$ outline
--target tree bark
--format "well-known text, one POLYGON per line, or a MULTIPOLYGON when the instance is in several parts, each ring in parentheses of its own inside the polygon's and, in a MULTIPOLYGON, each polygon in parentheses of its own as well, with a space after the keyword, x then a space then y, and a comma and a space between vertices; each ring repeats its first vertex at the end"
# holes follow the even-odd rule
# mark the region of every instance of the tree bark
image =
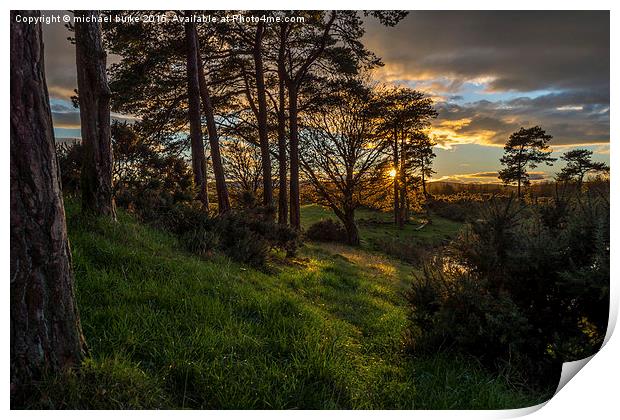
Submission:
POLYGON ((298 230, 300 229, 300 210, 299 167, 299 152, 297 114, 297 89, 294 83, 288 86, 289 100, 289 118, 290 140, 290 222, 291 226, 298 230))
POLYGON ((192 166, 194 178, 194 182, 197 189, 197 197, 204 207, 208 210, 209 203, 208 199, 206 175, 206 161, 201 126, 200 99, 200 93, 198 71, 198 62, 196 34, 192 23, 185 23, 184 27, 185 31, 187 52, 187 70, 188 92, 189 118, 192 159, 192 166))
POLYGON ((211 154, 211 158, 216 184, 216 189, 218 200, 218 212, 222 214, 230 210, 230 204, 229 197, 221 155, 218 135, 215 120, 213 107, 205 76, 203 63, 200 54, 200 43, 196 31, 195 24, 190 23, 193 31, 196 44, 195 49, 197 55, 199 86, 201 101, 207 122, 207 126, 209 137, 209 142, 211 154))
POLYGON ((278 120, 278 152, 279 174, 278 209, 278 223, 286 225, 288 221, 287 214, 288 210, 287 201, 287 158, 286 135, 286 116, 285 112, 286 102, 285 96, 286 92, 285 82, 286 78, 285 67, 285 53, 286 41, 285 28, 281 28, 278 58, 279 107, 277 116, 278 120))
POLYGON ((273 207, 273 190, 270 153, 269 149, 267 103, 262 54, 262 41, 265 29, 263 22, 260 22, 257 26, 252 53, 254 61, 255 71, 255 79, 257 91, 258 107, 257 118, 263 177, 263 205, 267 207, 273 207))
POLYGON ((400 205, 399 194, 400 190, 399 181, 400 174, 399 165, 399 153, 397 133, 395 129, 394 133, 393 146, 393 161, 394 173, 393 190, 394 197, 393 202, 394 222, 397 226, 399 224, 400 214, 400 205))
POLYGON ((354 210, 345 211, 343 223, 347 234, 347 242, 349 245, 356 246, 360 244, 360 240, 359 233, 356 223, 355 224, 354 210))
MULTIPOLYGON (((83 159, 81 171, 82 211, 99 215, 115 217, 112 187, 112 155, 110 125, 110 90, 108 86, 106 71, 106 54, 102 43, 100 23, 95 22, 76 22, 75 27, 77 78, 83 152, 83 159)), ((82 11, 76 12, 76 16, 84 18, 98 18, 98 11, 82 11)))
POLYGON ((10 81, 10 295, 11 328, 10 333, 11 354, 10 359, 11 397, 33 381, 41 379, 44 373, 54 373, 79 363, 83 356, 85 345, 74 295, 74 285, 57 162, 48 93, 45 77, 41 25, 15 22, 16 15, 38 17, 39 11, 11 11, 10 81))

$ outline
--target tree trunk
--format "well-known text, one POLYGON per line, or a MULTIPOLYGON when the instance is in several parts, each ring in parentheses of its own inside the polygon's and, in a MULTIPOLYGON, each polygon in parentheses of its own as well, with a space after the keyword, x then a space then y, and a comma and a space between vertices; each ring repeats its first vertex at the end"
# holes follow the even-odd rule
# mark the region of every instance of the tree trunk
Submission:
POLYGON ((200 99, 200 93, 198 71, 198 59, 196 48, 196 33, 192 23, 185 23, 185 30, 187 53, 187 73, 188 87, 189 119, 192 157, 192 166, 195 186, 197 189, 197 196, 199 200, 208 211, 209 204, 207 191, 206 172, 206 161, 201 126, 200 99))
POLYGON ((349 245, 356 246, 360 244, 359 232, 355 222, 354 210, 345 211, 343 223, 346 231, 347 237, 347 242, 349 245))
POLYGON ((401 130, 401 151, 399 180, 400 182, 400 195, 399 216, 398 225, 399 229, 403 229, 406 219, 406 205, 407 187, 406 166, 407 160, 405 142, 405 137, 403 132, 401 130))
POLYGON ((11 11, 10 81, 10 265, 10 344, 11 348, 10 363, 11 397, 21 393, 26 385, 42 377, 43 373, 54 373, 79 363, 83 356, 85 345, 74 295, 74 281, 71 269, 71 257, 67 237, 64 209, 56 157, 51 115, 44 70, 41 25, 15 22, 16 15, 38 17, 39 11, 11 11))
MULTIPOLYGON (((108 86, 106 71, 106 54, 102 43, 100 23, 96 22, 76 22, 75 29, 78 94, 80 110, 81 131, 83 150, 83 159, 81 171, 82 211, 115 218, 115 212, 112 189, 112 156, 110 122, 110 90, 108 86)), ((76 16, 87 17, 98 17, 98 11, 82 11, 76 12, 76 16)))
POLYGON ((290 140, 290 222, 291 226, 298 230, 300 229, 300 201, 299 178, 299 153, 298 136, 297 113, 297 86, 292 82, 288 87, 289 99, 289 118, 290 140))
POLYGON ((216 189, 218 200, 218 211, 220 215, 226 212, 230 209, 230 202, 220 150, 219 141, 212 103, 205 77, 204 68, 200 54, 200 45, 195 26, 196 25, 190 22, 196 43, 195 50, 197 55, 199 88, 201 101, 207 122, 212 165, 216 183, 216 189))
POLYGON ((397 226, 399 223, 400 216, 399 193, 400 189, 399 182, 399 160, 398 143, 396 131, 394 132, 393 151, 393 155, 394 179, 393 183, 394 195, 393 207, 394 215, 394 222, 397 226))
POLYGON ((285 70, 285 51, 286 43, 284 29, 281 30, 278 58, 279 107, 277 116, 278 122, 278 153, 279 175, 278 208, 278 224, 287 225, 287 214, 288 210, 287 203, 287 159, 286 136, 286 119, 285 108, 286 104, 285 99, 286 92, 285 87, 285 81, 286 77, 285 70))
POLYGON ((273 207, 273 192, 270 151, 269 149, 267 103, 262 54, 262 41, 265 28, 264 23, 260 22, 257 26, 252 53, 255 67, 255 78, 257 91, 258 107, 257 119, 263 178, 263 205, 270 208, 273 207))

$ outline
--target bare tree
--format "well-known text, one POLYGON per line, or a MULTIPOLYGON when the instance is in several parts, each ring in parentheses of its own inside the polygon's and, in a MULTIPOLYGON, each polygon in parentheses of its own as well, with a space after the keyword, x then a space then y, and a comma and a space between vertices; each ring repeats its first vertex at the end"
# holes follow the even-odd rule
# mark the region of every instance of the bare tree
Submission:
POLYGON ((244 193, 249 193, 255 198, 260 191, 263 173, 262 172, 261 152, 259 148, 242 140, 232 140, 226 142, 223 147, 223 151, 226 162, 226 168, 232 189, 239 200, 244 193))
POLYGON ((80 362, 85 346, 74 294, 74 282, 71 266, 71 257, 67 237, 64 209, 56 157, 51 115, 45 75, 41 24, 16 23, 16 15, 39 17, 39 11, 11 11, 10 122, 10 240, 11 246, 10 265, 11 351, 10 362, 12 394, 34 380, 39 380, 44 372, 54 373, 80 362))
POLYGON ((347 233, 348 244, 357 245, 360 241, 359 234, 355 221, 355 210, 373 189, 370 185, 374 179, 373 170, 379 165, 384 154, 385 143, 376 141, 376 102, 371 90, 356 80, 349 80, 338 86, 331 86, 328 91, 334 92, 303 119, 304 125, 301 144, 303 152, 301 158, 302 168, 323 202, 331 208, 344 225, 347 233))
POLYGON ((86 212, 115 217, 112 187, 112 154, 110 130, 110 90, 108 86, 106 71, 106 55, 101 36, 101 29, 97 19, 99 15, 98 11, 75 11, 76 18, 80 19, 75 24, 76 61, 77 67, 78 96, 80 112, 83 157, 81 175, 82 203, 82 210, 86 212))

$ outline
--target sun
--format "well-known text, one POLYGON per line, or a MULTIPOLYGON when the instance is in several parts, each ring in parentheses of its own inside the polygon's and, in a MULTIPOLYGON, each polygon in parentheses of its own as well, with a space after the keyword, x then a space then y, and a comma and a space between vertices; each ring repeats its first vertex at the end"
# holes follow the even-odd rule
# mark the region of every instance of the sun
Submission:
POLYGON ((396 176, 396 172, 397 174, 396 168, 395 170, 394 168, 389 171, 389 176, 393 178, 397 177, 396 176))

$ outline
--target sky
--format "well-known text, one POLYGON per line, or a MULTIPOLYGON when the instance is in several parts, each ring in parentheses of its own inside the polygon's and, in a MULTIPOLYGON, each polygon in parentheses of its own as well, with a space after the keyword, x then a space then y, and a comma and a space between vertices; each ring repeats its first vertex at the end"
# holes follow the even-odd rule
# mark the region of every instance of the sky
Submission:
MULTIPOLYGON (((395 27, 387 28, 370 18, 366 19, 366 32, 362 42, 386 64, 374 73, 381 82, 412 87, 425 92, 434 99, 439 116, 433 123, 431 136, 437 142, 434 179, 462 182, 496 182, 504 143, 510 134, 522 127, 539 125, 554 137, 550 143, 556 157, 576 146, 594 151, 593 159, 609 163, 610 71, 610 52, 609 11, 413 11, 395 27)), ((79 114, 69 100, 76 86, 74 46, 67 41, 68 33, 62 24, 44 25, 45 65, 55 131, 57 138, 80 137, 79 114)), ((557 162, 553 167, 542 166, 531 171, 532 179, 548 179, 563 166, 557 162)))

